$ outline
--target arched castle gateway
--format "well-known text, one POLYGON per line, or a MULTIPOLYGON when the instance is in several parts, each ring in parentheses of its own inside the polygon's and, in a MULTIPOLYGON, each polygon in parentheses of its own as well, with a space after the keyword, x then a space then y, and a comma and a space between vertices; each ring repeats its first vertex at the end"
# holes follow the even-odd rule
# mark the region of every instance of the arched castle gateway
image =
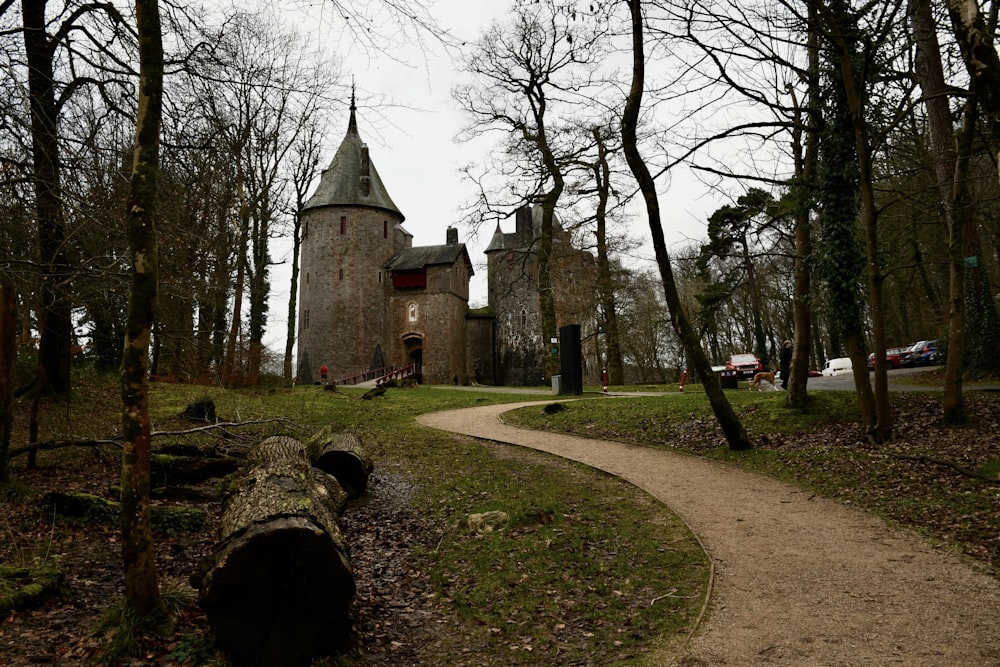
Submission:
MULTIPOLYGON (((489 251, 489 308, 471 312, 468 306, 472 261, 455 228, 447 227, 444 245, 412 247, 412 236, 402 226, 404 216, 389 195, 358 132, 355 106, 352 98, 348 130, 336 154, 301 213, 300 280, 297 382, 310 383, 319 379, 319 367, 326 365, 333 382, 384 367, 401 368, 412 363, 425 383, 544 384, 544 365, 531 373, 523 367, 545 357, 540 332, 520 337, 510 333, 517 324, 534 329, 539 319, 520 315, 537 311, 538 296, 524 292, 524 263, 503 266, 517 245, 530 254, 534 232, 530 208, 519 213, 516 235, 504 236, 499 228, 489 251), (503 321, 499 347, 494 346, 494 322, 503 321), (529 340, 539 346, 540 355, 528 353, 529 340), (518 317, 504 317, 505 311, 516 306, 518 317), (503 369, 509 364, 518 366, 513 372, 503 369), (504 262, 493 260, 502 254, 504 262)), ((569 250, 582 268, 567 272, 567 279, 577 287, 594 283, 581 279, 581 271, 593 271, 594 261, 590 253, 569 250)), ((579 308, 572 308, 564 323, 581 323, 579 308)))

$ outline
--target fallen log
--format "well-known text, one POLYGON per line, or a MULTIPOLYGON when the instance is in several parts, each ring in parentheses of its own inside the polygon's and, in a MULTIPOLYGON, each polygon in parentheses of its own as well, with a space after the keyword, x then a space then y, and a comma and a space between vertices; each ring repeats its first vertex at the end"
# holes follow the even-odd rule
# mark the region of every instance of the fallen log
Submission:
POLYGON ((240 462, 234 457, 205 457, 173 456, 154 453, 151 462, 151 482, 154 487, 172 485, 195 484, 211 479, 221 478, 239 470, 240 462))
POLYGON ((350 499, 355 499, 364 495, 367 489, 368 479, 373 469, 373 463, 360 438, 356 434, 349 432, 335 432, 326 427, 308 441, 307 448, 314 466, 334 476, 346 492, 350 499))
MULTIPOLYGON (((46 513, 108 525, 119 524, 121 509, 120 503, 90 494, 80 493, 49 492, 42 499, 42 506, 46 513)), ((150 520, 151 528, 154 532, 171 534, 184 533, 195 533, 203 529, 207 524, 207 517, 205 511, 199 508, 165 505, 153 505, 150 509, 150 520)))
POLYGON ((357 589, 345 542, 330 508, 330 477, 314 474, 302 443, 287 437, 270 437, 250 450, 247 459, 249 470, 239 479, 223 504, 220 539, 208 569, 198 584, 199 600, 218 642, 235 666, 308 665, 313 659, 341 648, 350 630, 348 611, 357 589))
POLYGON ((0 615, 7 617, 11 611, 19 611, 38 607, 46 600, 52 597, 58 597, 72 595, 64 573, 49 567, 20 567, 0 564, 0 615))

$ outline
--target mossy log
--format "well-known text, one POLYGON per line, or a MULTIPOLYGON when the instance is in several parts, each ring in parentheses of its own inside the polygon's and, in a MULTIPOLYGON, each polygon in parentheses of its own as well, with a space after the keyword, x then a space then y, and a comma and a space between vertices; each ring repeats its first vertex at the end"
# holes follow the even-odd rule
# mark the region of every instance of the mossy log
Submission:
POLYGON ((356 434, 348 432, 335 432, 328 428, 322 430, 308 441, 308 450, 314 466, 334 476, 346 492, 350 499, 355 499, 366 494, 368 480, 373 468, 373 463, 360 438, 356 434))
POLYGON ((240 461, 234 457, 204 456, 178 456, 154 452, 151 464, 151 482, 154 487, 174 485, 196 484, 211 479, 222 478, 238 470, 240 466, 240 461))
POLYGON ((250 450, 247 457, 248 469, 224 500, 220 538, 209 568, 198 584, 200 592, 199 600, 218 642, 234 665, 308 665, 312 659, 340 648, 350 631, 349 608, 357 589, 345 542, 330 506, 336 491, 328 488, 335 480, 312 469, 302 443, 287 437, 270 437, 250 450))
MULTIPOLYGON (((46 512, 56 513, 61 516, 99 523, 113 525, 118 523, 121 510, 121 503, 90 494, 78 493, 49 492, 42 498, 42 505, 46 512)), ((165 505, 153 505, 150 510, 150 520, 152 530, 159 533, 195 533, 203 529, 207 524, 205 511, 199 508, 165 505)))
POLYGON ((63 595, 70 592, 66 579, 62 572, 52 568, 38 567, 31 568, 0 565, 0 616, 5 617, 11 612, 34 608, 51 597, 63 595))

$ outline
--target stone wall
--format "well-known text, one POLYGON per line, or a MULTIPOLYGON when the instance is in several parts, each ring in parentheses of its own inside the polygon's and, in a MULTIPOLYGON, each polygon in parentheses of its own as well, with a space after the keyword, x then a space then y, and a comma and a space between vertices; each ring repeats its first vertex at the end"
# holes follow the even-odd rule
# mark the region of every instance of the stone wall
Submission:
POLYGON ((497 383, 495 372, 494 347, 494 317, 491 309, 480 309, 468 314, 466 318, 466 347, 467 351, 466 366, 466 374, 471 382, 487 385, 493 385, 497 383))
POLYGON ((495 313, 496 365, 496 382, 501 385, 518 386, 536 386, 546 384, 545 363, 545 348, 542 339, 542 324, 537 286, 537 265, 534 253, 512 249, 489 254, 488 261, 489 302, 495 313))
MULTIPOLYGON (((520 246, 488 253, 489 302, 495 313, 496 363, 495 374, 497 384, 520 386, 546 385, 545 358, 552 344, 543 339, 541 308, 537 285, 537 258, 526 228, 526 216, 519 216, 517 232, 504 238, 520 246)), ((600 358, 596 345, 596 261, 591 253, 573 248, 569 233, 555 230, 550 264, 556 315, 556 330, 565 325, 576 324, 581 326, 585 380, 592 383, 600 374, 600 358)))
POLYGON ((419 348, 422 382, 433 384, 451 384, 457 379, 459 383, 467 384, 465 318, 468 307, 468 271, 463 261, 453 265, 427 266, 427 287, 423 289, 410 289, 394 290, 389 298, 390 328, 390 362, 399 368, 412 362, 411 356, 419 348))
MULTIPOLYGON (((328 365, 330 379, 335 380, 369 369, 380 352, 384 360, 386 344, 387 274, 383 268, 388 259, 410 241, 410 236, 399 232, 400 216, 381 209, 354 207, 323 207, 303 212, 304 236, 302 243, 299 308, 298 367, 300 376, 306 373, 303 362, 308 359, 308 371, 312 378, 319 378, 319 365, 328 365), (342 233, 341 216, 345 219, 342 233)), ((310 381, 310 377, 300 377, 301 381, 310 381)))

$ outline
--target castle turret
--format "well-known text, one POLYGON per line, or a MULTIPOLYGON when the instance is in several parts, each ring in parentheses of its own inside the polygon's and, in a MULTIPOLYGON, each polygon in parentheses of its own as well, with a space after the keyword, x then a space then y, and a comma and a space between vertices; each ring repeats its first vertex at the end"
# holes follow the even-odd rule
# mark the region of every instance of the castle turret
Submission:
POLYGON ((300 383, 316 380, 320 365, 328 365, 330 378, 336 380, 385 364, 388 299, 386 265, 389 259, 412 243, 412 236, 401 227, 404 217, 389 195, 358 131, 355 100, 352 94, 347 132, 328 168, 323 171, 319 184, 302 209, 302 228, 298 350, 298 374, 300 383))

